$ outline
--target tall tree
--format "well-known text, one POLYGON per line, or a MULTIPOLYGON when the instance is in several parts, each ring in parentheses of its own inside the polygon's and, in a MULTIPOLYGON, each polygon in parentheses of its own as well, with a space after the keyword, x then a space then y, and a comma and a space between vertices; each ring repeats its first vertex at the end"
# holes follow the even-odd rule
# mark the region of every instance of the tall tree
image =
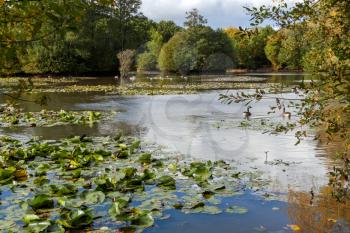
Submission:
POLYGON ((128 31, 128 28, 133 19, 138 16, 142 16, 142 13, 139 12, 142 2, 141 0, 113 0, 116 15, 119 21, 120 33, 120 38, 122 50, 124 49, 126 36, 128 31))
POLYGON ((225 32, 230 39, 234 48, 234 52, 233 56, 235 60, 238 67, 243 68, 255 69, 270 65, 269 61, 266 57, 264 49, 266 45, 268 37, 275 31, 270 27, 268 26, 263 28, 247 29, 242 29, 230 28, 225 30, 225 32))
POLYGON ((184 22, 184 26, 188 28, 190 28, 204 26, 207 24, 207 19, 206 19, 199 13, 198 9, 195 8, 188 12, 186 12, 186 21, 184 22))
POLYGON ((156 26, 156 30, 161 34, 163 39, 163 43, 165 43, 169 41, 174 35, 177 32, 181 30, 181 27, 177 26, 174 21, 167 21, 161 20, 156 26))
POLYGON ((232 55, 233 53, 230 41, 226 34, 220 30, 214 30, 209 27, 203 27, 197 27, 178 32, 163 46, 158 60, 161 71, 179 72, 183 74, 191 72, 225 71, 228 68, 232 68, 232 55), (220 66, 218 66, 218 60, 222 60, 220 66))
POLYGON ((140 70, 156 70, 157 68, 157 60, 161 49, 163 44, 163 39, 162 35, 158 31, 153 28, 150 30, 150 34, 151 40, 146 43, 146 51, 140 54, 137 58, 137 68, 140 70))

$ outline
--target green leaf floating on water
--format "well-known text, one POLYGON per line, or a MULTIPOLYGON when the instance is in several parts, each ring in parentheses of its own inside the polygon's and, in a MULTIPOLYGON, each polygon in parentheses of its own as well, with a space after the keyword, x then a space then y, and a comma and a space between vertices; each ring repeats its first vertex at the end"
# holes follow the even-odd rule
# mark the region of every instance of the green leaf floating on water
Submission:
POLYGON ((154 224, 154 220, 151 214, 146 211, 139 213, 138 215, 131 220, 131 224, 140 227, 145 228, 150 227, 154 224))
POLYGON ((47 232, 64 233, 65 231, 62 226, 61 226, 57 224, 53 224, 49 221, 41 218, 38 216, 34 214, 29 214, 24 216, 23 221, 26 225, 25 229, 29 232, 37 233, 42 232, 47 232))
POLYGON ((157 186, 167 189, 176 189, 176 180, 170 176, 164 176, 160 177, 157 181, 157 186))
POLYGON ((203 202, 200 202, 193 204, 194 205, 190 208, 192 209, 196 209, 202 207, 206 206, 205 205, 205 203, 203 202))
POLYGON ((152 157, 150 153, 141 153, 139 159, 140 163, 151 163, 151 161, 152 157))
POLYGON ((37 222, 42 220, 38 215, 32 214, 27 214, 29 215, 25 215, 23 219, 23 222, 28 225, 29 224, 33 222, 37 222))
POLYGON ((42 185, 47 184, 51 181, 48 180, 46 176, 41 176, 37 178, 32 182, 37 186, 44 186, 42 185))
POLYGON ((62 228, 64 227, 56 223, 55 224, 51 223, 51 225, 47 228, 47 232, 54 233, 64 233, 66 232, 64 228, 62 228))
POLYGON ((124 175, 124 179, 128 179, 133 177, 136 173, 137 172, 136 168, 132 167, 127 167, 129 168, 124 168, 122 171, 122 172, 124 175))
MULTIPOLYGON (((46 232, 48 228, 49 228, 51 224, 50 221, 38 221, 40 222, 35 222, 31 223, 26 226, 26 230, 29 232, 35 233, 46 232)), ((48 231, 51 232, 53 231, 48 231)))
POLYGON ((121 216, 122 212, 123 214, 124 207, 125 209, 128 205, 128 202, 124 200, 120 199, 112 203, 112 205, 109 210, 109 214, 113 217, 116 217, 114 218, 121 216))
POLYGON ((205 199, 208 199, 212 197, 215 193, 213 191, 207 190, 202 193, 202 194, 205 199))
POLYGON ((210 171, 211 167, 210 164, 201 162, 193 162, 190 164, 190 168, 183 171, 183 174, 187 176, 192 177, 197 181, 200 182, 204 182, 208 180, 212 175, 210 171))
POLYGON ((51 167, 47 164, 41 163, 36 169, 35 175, 37 176, 41 176, 46 175, 47 172, 50 168, 51 167))
POLYGON ((57 220, 57 222, 67 228, 76 229, 82 228, 91 225, 93 222, 93 217, 92 213, 88 210, 76 209, 72 209, 74 210, 65 210, 63 214, 62 212, 61 219, 57 220))
POLYGON ((85 200, 86 204, 90 205, 92 204, 103 203, 105 199, 105 194, 103 192, 99 191, 90 191, 92 192, 83 193, 83 196, 85 200))
POLYGON ((142 176, 142 180, 143 180, 148 183, 152 184, 154 179, 156 178, 156 174, 148 169, 145 169, 143 172, 142 176))
POLYGON ((175 163, 170 163, 168 166, 169 171, 173 172, 174 174, 177 170, 177 164, 175 163))
POLYGON ((243 207, 235 206, 231 206, 227 208, 226 211, 227 213, 238 214, 244 214, 248 212, 248 209, 243 207))
POLYGON ((63 184, 61 188, 58 191, 58 195, 61 196, 72 195, 78 192, 78 188, 75 185, 71 184, 63 184))
POLYGON ((4 168, 0 168, 0 185, 9 183, 10 182, 13 180, 23 180, 27 178, 27 173, 26 169, 22 168, 19 165, 17 168, 13 167, 4 168))
POLYGON ((96 190, 104 192, 111 191, 115 191, 117 188, 117 180, 114 178, 106 176, 108 175, 104 175, 102 176, 96 177, 93 181, 97 186, 96 190))
POLYGON ((14 179, 15 178, 14 174, 16 170, 16 168, 12 167, 10 167, 6 169, 1 169, 0 167, 0 184, 4 184, 8 183, 14 179))
POLYGON ((135 140, 131 145, 129 149, 130 154, 133 154, 135 151, 136 150, 140 147, 141 143, 141 141, 139 140, 135 140))
POLYGON ((54 207, 54 203, 53 199, 51 199, 48 195, 44 194, 40 194, 36 196, 33 199, 28 201, 29 206, 31 206, 34 210, 43 209, 50 209, 54 207))
POLYGON ((119 145, 118 143, 118 148, 117 155, 116 153, 117 158, 124 159, 128 158, 130 154, 130 152, 129 148, 126 144, 120 143, 119 145))
POLYGON ((188 214, 195 213, 216 214, 218 214, 222 213, 222 211, 219 207, 211 205, 206 205, 204 202, 200 201, 196 201, 194 202, 186 203, 186 204, 182 210, 183 212, 188 214))
POLYGON ((149 211, 138 209, 140 208, 125 209, 126 206, 122 206, 126 204, 125 203, 118 201, 114 203, 109 211, 110 215, 114 216, 119 220, 130 221, 131 225, 135 226, 139 228, 145 228, 150 227, 154 224, 154 220, 150 212, 149 211))
POLYGON ((79 178, 80 177, 82 172, 81 169, 78 169, 74 170, 71 172, 72 178, 79 178))

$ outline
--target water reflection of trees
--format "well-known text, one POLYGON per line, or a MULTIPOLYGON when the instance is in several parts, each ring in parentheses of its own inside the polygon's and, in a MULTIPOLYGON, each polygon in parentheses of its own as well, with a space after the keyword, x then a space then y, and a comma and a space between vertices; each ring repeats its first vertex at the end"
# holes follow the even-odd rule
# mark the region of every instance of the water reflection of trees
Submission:
POLYGON ((321 190, 319 195, 313 196, 312 192, 308 193, 290 191, 288 195, 288 213, 290 220, 301 228, 300 232, 307 233, 338 233, 350 232, 350 202, 340 203, 335 200, 332 196, 330 187, 323 187, 321 190))

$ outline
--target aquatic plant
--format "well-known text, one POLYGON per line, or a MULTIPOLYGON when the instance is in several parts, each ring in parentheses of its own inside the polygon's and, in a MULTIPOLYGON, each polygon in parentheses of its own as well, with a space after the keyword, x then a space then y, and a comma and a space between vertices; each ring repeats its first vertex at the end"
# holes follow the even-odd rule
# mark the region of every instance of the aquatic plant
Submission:
POLYGON ((23 110, 12 105, 5 105, 0 107, 0 127, 23 126, 31 127, 42 126, 49 126, 69 124, 93 124, 107 118, 111 115, 114 113, 108 114, 104 112, 88 111, 68 111, 62 110, 58 111, 48 110, 42 110, 39 112, 24 112, 23 110))
MULTIPOLYGON (((47 232, 62 232, 73 229, 96 229, 101 226, 105 226, 112 230, 127 227, 140 231, 153 225, 155 221, 165 218, 164 211, 170 209, 176 209, 185 213, 198 213, 217 214, 223 212, 224 208, 220 206, 221 198, 236 195, 243 192, 246 187, 243 181, 251 179, 252 175, 248 173, 238 173, 233 164, 222 161, 196 161, 165 153, 132 137, 124 137, 119 134, 115 136, 97 137, 76 136, 59 140, 41 140, 34 138, 27 141, 21 141, 5 136, 0 137, 0 185, 1 211, 6 214, 0 218, 0 230, 5 230, 9 225, 14 231, 47 232)), ((244 207, 233 207, 225 212, 244 214, 244 207)), ((253 184, 261 189, 265 184, 258 181, 253 184)))

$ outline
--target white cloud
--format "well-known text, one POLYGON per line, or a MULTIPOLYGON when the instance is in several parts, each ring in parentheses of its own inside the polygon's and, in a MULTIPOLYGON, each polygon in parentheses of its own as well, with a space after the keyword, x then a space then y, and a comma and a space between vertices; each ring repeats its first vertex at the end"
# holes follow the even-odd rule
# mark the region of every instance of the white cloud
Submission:
MULTIPOLYGON (((199 9, 200 13, 205 16, 208 20, 209 25, 215 28, 231 26, 249 26, 249 18, 242 6, 259 6, 265 4, 269 5, 273 2, 270 0, 143 0, 143 3, 141 11, 148 17, 156 21, 163 20, 174 20, 177 24, 182 26, 185 16, 185 12, 195 8, 199 9)), ((296 0, 288 0, 292 2, 296 0)))

